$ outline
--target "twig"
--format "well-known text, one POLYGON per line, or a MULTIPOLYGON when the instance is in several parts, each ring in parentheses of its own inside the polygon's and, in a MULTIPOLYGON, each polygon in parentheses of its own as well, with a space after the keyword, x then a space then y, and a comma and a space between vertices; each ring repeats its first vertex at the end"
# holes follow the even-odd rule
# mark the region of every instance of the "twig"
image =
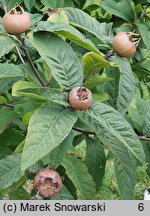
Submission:
POLYGON ((149 4, 146 4, 143 11, 140 16, 140 22, 145 15, 146 15, 146 11, 149 6, 149 4))
POLYGON ((15 48, 22 63, 25 64, 25 62, 21 55, 21 54, 17 46, 15 48))
POLYGON ((14 108, 14 105, 7 103, 2 103, 1 105, 0 103, 1 106, 5 106, 10 108, 14 108))
POLYGON ((104 59, 108 60, 110 57, 115 55, 117 53, 113 50, 108 52, 107 52, 105 56, 104 55, 104 59))
POLYGON ((39 81, 44 88, 46 85, 41 78, 35 66, 34 65, 32 60, 30 56, 27 51, 24 40, 25 39, 20 37, 22 36, 16 36, 20 42, 21 46, 20 47, 24 52, 32 68, 34 73, 39 81))
MULTIPOLYGON (((72 129, 75 131, 77 131, 87 135, 96 135, 96 133, 91 131, 86 131, 82 129, 73 127, 72 129)), ((139 139, 142 140, 150 142, 150 138, 143 136, 138 136, 139 139)))
POLYGON ((139 139, 142 140, 150 142, 150 138, 143 136, 139 136, 139 139))
POLYGON ((90 131, 85 131, 85 130, 73 127, 72 129, 75 131, 77 131, 83 133, 87 135, 95 135, 97 133, 90 131))
POLYGON ((7 12, 7 8, 5 4, 2 4, 2 8, 4 11, 6 15, 7 12))

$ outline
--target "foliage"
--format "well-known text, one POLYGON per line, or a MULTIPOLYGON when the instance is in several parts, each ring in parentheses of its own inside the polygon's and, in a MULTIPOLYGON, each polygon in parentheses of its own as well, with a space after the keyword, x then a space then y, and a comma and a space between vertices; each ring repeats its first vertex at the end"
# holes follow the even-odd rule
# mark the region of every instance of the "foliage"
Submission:
POLYGON ((58 196, 52 199, 94 199, 98 198, 105 199, 102 195, 106 179, 109 174, 105 168, 110 156, 114 167, 116 192, 119 199, 133 199, 137 197, 134 192, 137 187, 136 170, 142 169, 150 175, 150 79, 150 40, 150 27, 150 1, 128 0, 124 1, 112 0, 65 0, 48 1, 44 0, 22 0, 18 3, 29 13, 31 20, 31 26, 29 30, 18 36, 7 34, 2 25, 2 18, 4 14, 4 9, 10 10, 18 4, 17 0, 0 0, 1 5, 0 14, 0 133, 0 197, 8 194, 10 199, 29 199, 37 196, 33 189, 27 191, 26 183, 34 178, 36 172, 43 167, 51 166, 55 169, 64 177, 63 186, 58 196), (141 39, 135 55, 129 59, 122 58, 112 51, 112 39, 115 34, 122 31, 140 34, 141 39), (72 110, 68 101, 69 91, 78 86, 84 86, 91 90, 93 97, 93 104, 87 111, 72 110), (84 142, 84 148, 79 148, 79 153, 76 149, 84 142))

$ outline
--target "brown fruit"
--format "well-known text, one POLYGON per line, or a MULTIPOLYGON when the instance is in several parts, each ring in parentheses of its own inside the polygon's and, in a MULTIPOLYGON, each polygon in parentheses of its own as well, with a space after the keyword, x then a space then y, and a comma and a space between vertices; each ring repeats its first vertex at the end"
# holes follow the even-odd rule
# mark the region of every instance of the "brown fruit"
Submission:
POLYGON ((125 32, 119 32, 119 34, 118 32, 114 38, 113 37, 112 44, 113 48, 116 53, 121 56, 127 58, 132 56, 136 51, 136 44, 135 40, 129 37, 129 36, 133 34, 129 34, 125 32))
POLYGON ((82 110, 87 110, 92 104, 92 94, 90 90, 84 87, 77 87, 73 88, 69 94, 69 102, 71 106, 73 109, 82 110))
POLYGON ((33 182, 33 185, 35 189, 39 194, 40 195, 44 197, 52 197, 57 195, 61 189, 62 185, 62 181, 60 176, 58 172, 57 172, 53 169, 48 168, 44 168, 40 170, 36 175, 33 182))
POLYGON ((30 22, 30 16, 26 13, 24 11, 20 6, 21 10, 22 11, 17 11, 16 8, 11 10, 10 12, 6 13, 3 17, 2 22, 3 26, 7 33, 14 34, 12 35, 17 35, 23 33, 28 29, 29 29, 31 23, 30 22))

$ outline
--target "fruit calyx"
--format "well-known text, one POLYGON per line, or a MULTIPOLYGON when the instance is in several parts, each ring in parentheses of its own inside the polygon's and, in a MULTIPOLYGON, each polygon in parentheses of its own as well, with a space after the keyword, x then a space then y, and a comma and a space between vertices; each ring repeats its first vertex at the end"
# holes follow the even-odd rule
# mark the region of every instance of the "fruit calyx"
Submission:
POLYGON ((40 195, 44 197, 52 197, 57 195, 61 189, 62 185, 62 182, 61 177, 60 177, 58 172, 51 168, 44 168, 40 170, 36 175, 33 182, 33 185, 35 189, 38 193, 40 195))
POLYGON ((75 87, 70 91, 69 96, 69 102, 72 108, 78 110, 87 110, 92 104, 92 94, 90 90, 84 87, 75 87))
POLYGON ((88 99, 88 92, 86 88, 82 87, 80 87, 77 91, 77 96, 78 96, 80 101, 82 101, 83 99, 83 101, 87 99, 88 99))

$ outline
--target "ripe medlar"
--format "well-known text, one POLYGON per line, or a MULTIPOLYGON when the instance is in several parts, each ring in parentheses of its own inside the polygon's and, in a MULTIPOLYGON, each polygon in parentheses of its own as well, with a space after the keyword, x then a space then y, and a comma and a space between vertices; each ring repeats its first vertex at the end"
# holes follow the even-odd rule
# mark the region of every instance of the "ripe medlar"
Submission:
POLYGON ((2 20, 2 24, 7 33, 14 34, 12 35, 17 35, 23 33, 28 29, 29 29, 31 23, 30 22, 30 16, 26 13, 24 11, 22 7, 18 6, 14 8, 4 15, 2 20), (17 11, 16 8, 19 7, 20 9, 20 11, 17 11))
POLYGON ((71 106, 73 109, 82 110, 87 110, 92 104, 92 94, 90 90, 84 87, 77 87, 73 88, 69 94, 69 102, 71 106))
POLYGON ((122 57, 123 57, 127 58, 132 56, 136 51, 136 48, 140 40, 140 38, 132 38, 129 36, 137 36, 135 35, 139 36, 139 35, 132 32, 127 33, 125 32, 120 32, 115 35, 115 36, 112 40, 112 45, 115 52, 116 50, 116 53, 122 57))
POLYGON ((39 171, 38 172, 35 177, 33 183, 34 188, 38 193, 40 195, 44 197, 52 197, 57 195, 61 189, 62 185, 62 181, 60 176, 58 172, 57 173, 54 169, 48 168, 44 168, 39 171))

